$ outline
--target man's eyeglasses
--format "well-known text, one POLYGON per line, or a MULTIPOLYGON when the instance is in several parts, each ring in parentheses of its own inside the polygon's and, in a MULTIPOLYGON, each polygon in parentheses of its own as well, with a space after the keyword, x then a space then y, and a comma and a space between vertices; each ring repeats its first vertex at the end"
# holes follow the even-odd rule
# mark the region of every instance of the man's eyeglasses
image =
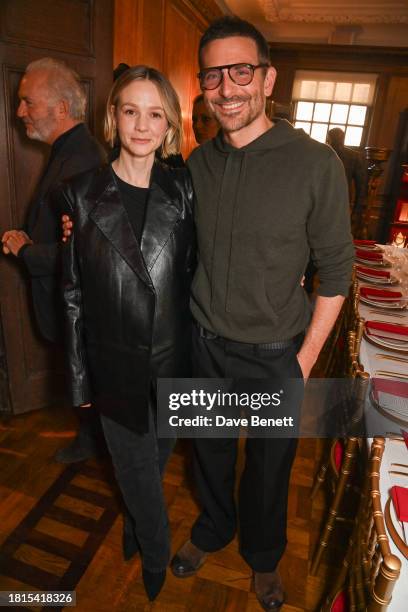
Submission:
POLYGON ((237 64, 232 64, 207 68, 199 72, 197 75, 200 81, 201 90, 212 90, 217 88, 221 83, 223 79, 223 70, 227 68, 230 79, 236 84, 243 86, 250 84, 254 77, 254 73, 257 68, 265 68, 269 66, 268 64, 264 63, 256 65, 245 63, 241 63, 237 64))

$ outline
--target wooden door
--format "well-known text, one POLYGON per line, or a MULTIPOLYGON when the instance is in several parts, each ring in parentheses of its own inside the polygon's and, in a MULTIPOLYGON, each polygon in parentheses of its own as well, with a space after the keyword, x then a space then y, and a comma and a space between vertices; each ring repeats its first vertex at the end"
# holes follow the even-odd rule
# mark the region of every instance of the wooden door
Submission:
MULTIPOLYGON (((43 57, 53 57, 64 61, 79 73, 88 93, 88 124, 97 136, 101 137, 104 105, 112 80, 113 0, 0 0, 0 59, 1 63, 0 128, 2 136, 0 143, 0 236, 7 229, 21 227, 32 195, 49 151, 48 147, 28 139, 22 126, 16 116, 18 84, 27 64, 43 57)), ((0 255, 0 412, 21 413, 48 405, 60 397, 63 387, 63 369, 61 356, 57 355, 50 344, 42 341, 36 330, 31 303, 31 295, 26 277, 14 257, 0 255)))

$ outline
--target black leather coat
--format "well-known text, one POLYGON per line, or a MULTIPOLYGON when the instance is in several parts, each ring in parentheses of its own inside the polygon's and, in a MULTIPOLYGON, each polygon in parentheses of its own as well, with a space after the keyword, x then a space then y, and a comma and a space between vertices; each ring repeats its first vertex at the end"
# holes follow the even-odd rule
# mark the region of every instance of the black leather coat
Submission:
POLYGON ((151 382, 158 377, 189 377, 190 352, 189 347, 191 318, 189 310, 189 294, 194 262, 193 191, 187 170, 169 168, 156 161, 153 167, 144 227, 140 247, 135 237, 124 207, 110 166, 82 174, 66 184, 58 194, 59 206, 73 216, 74 226, 73 238, 66 245, 63 256, 63 281, 67 328, 67 345, 73 405, 92 402, 107 416, 135 431, 147 431, 148 402, 151 382))

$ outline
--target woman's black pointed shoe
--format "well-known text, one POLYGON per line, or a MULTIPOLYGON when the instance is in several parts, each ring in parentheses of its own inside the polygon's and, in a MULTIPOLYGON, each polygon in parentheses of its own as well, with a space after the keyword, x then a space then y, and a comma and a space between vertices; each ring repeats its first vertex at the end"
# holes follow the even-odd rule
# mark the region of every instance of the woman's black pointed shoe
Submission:
POLYGON ((161 571, 157 572, 150 572, 149 570, 142 568, 142 576, 145 589, 147 595, 150 601, 155 600, 162 588, 164 584, 166 577, 166 570, 161 571))

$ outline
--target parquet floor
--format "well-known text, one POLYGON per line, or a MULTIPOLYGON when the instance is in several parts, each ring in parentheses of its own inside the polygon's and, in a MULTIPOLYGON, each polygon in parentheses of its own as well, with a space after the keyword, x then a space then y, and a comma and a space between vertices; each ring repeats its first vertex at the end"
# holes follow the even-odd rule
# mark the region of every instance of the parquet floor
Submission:
MULTIPOLYGON (((123 612, 152 610, 162 612, 208 611, 221 612, 254 612, 260 610, 251 583, 250 569, 238 554, 236 540, 220 552, 211 555, 196 577, 182 580, 175 579, 169 571, 164 589, 154 604, 148 603, 141 581, 139 559, 123 562, 121 548, 122 521, 119 498, 110 470, 109 462, 90 461, 68 468, 53 461, 54 452, 73 435, 73 417, 70 410, 47 409, 3 421, 0 426, 0 590, 43 590, 47 589, 76 590, 77 598, 76 612, 123 612)), ((289 501, 288 548, 279 568, 287 591, 287 601, 282 612, 317 611, 322 595, 342 558, 334 549, 322 565, 318 577, 308 576, 308 567, 325 507, 323 490, 312 503, 310 496, 312 482, 322 451, 322 441, 306 439, 300 441, 292 475, 289 501)), ((172 546, 174 553, 187 538, 198 509, 192 492, 188 443, 179 444, 170 460, 164 481, 172 532, 172 546)))

